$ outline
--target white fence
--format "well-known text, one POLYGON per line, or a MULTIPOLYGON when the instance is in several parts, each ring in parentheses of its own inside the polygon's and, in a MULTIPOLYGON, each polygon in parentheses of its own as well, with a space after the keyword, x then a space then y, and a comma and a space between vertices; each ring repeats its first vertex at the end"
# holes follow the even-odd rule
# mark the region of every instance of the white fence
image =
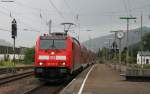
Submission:
MULTIPOLYGON (((19 54, 15 54, 15 59, 18 59, 23 60, 24 59, 24 55, 19 54)), ((0 54, 0 61, 4 60, 6 55, 7 54, 0 54)), ((13 60, 14 56, 14 54, 8 54, 8 58, 9 60, 13 60)))

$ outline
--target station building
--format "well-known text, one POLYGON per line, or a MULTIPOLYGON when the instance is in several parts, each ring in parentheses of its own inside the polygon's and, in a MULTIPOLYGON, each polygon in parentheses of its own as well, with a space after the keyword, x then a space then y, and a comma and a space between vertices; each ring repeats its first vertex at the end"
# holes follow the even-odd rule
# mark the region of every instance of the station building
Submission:
POLYGON ((150 51, 139 51, 137 55, 137 64, 150 64, 150 51))
MULTIPOLYGON (((0 39, 0 61, 2 61, 6 58, 9 58, 7 59, 12 60, 14 56, 13 52, 14 54, 13 45, 12 44, 4 40, 0 39)), ((16 47, 15 50, 15 55, 16 53, 15 58, 18 59, 23 59, 24 57, 24 51, 28 48, 24 47, 16 47)))

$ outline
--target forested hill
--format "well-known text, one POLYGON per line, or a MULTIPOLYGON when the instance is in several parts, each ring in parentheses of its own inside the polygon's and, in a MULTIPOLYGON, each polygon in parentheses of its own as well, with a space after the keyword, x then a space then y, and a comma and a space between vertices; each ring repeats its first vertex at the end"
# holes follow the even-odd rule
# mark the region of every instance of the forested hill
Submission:
MULTIPOLYGON (((93 49, 94 51, 98 51, 98 49, 103 47, 107 45, 103 42, 108 42, 109 37, 110 38, 114 38, 114 34, 110 34, 110 35, 99 37, 89 40, 83 43, 87 46, 87 48, 93 49)), ((137 29, 130 30, 129 33, 129 37, 128 35, 129 41, 129 45, 137 43, 140 41, 141 31, 140 33, 141 28, 137 28, 137 29)), ((148 27, 143 27, 143 33, 142 31, 143 35, 146 33, 150 32, 150 28, 148 27)), ((125 36, 122 40, 122 47, 123 49, 126 45, 126 34, 125 32, 125 36)), ((112 42, 114 40, 111 40, 111 44, 112 42)))

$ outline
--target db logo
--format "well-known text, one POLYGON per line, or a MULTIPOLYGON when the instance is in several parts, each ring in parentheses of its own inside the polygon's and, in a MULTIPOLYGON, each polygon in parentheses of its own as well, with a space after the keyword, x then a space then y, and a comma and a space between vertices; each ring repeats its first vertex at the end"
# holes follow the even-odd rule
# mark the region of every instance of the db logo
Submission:
POLYGON ((56 58, 56 56, 51 56, 48 58, 55 60, 56 58))

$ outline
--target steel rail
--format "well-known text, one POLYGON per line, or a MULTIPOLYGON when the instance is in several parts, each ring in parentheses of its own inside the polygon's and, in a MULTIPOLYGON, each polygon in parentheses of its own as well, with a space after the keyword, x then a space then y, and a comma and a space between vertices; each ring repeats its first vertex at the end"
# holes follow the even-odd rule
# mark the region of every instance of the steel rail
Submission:
POLYGON ((0 85, 8 83, 14 81, 27 77, 31 76, 33 73, 33 71, 27 71, 29 72, 20 73, 13 75, 5 77, 0 78, 0 85))

